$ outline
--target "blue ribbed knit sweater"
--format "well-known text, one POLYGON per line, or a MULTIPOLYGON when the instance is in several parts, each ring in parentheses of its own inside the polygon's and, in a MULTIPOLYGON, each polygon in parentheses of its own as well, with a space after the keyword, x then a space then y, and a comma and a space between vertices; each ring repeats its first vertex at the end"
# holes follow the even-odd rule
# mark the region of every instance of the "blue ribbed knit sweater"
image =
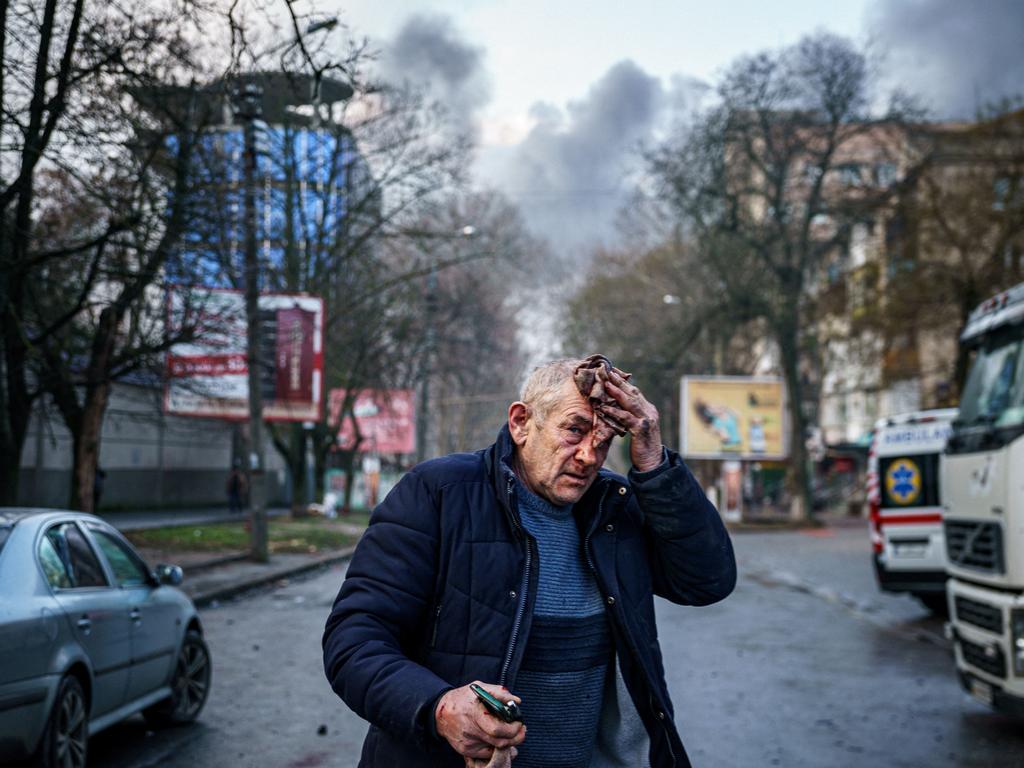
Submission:
POLYGON ((600 717, 609 662, 612 658, 612 643, 602 597, 593 574, 586 563, 578 530, 572 512, 572 505, 557 508, 518 483, 518 508, 524 527, 536 539, 539 555, 538 587, 530 632, 514 690, 522 699, 522 710, 528 734, 514 763, 515 768, 586 768, 590 765, 600 717))

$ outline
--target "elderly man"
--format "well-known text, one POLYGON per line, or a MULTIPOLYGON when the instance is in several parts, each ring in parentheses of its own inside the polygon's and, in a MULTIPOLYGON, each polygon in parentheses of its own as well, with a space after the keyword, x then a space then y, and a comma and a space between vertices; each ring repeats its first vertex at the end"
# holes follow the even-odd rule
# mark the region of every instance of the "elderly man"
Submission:
POLYGON ((706 605, 725 598, 734 587, 736 571, 731 543, 718 515, 679 456, 662 446, 657 411, 624 374, 599 355, 583 361, 557 361, 533 370, 495 443, 486 450, 427 461, 410 471, 377 509, 355 553, 322 638, 326 673, 335 691, 357 713, 371 723, 359 766, 476 766, 492 756, 515 757, 514 767, 690 766, 675 725, 655 629, 654 594, 683 605, 706 605), (468 686, 475 681, 500 699, 518 701, 524 722, 507 723, 491 715, 468 686), (629 432, 632 467, 628 479, 601 469, 616 433, 629 432))

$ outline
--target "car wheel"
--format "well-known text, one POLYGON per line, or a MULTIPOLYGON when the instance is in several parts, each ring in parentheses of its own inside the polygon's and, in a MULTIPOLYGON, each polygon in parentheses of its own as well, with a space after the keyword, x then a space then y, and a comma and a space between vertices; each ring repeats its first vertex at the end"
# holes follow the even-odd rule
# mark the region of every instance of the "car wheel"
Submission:
POLYGON ((37 756, 36 763, 43 768, 85 768, 87 761, 88 737, 88 711, 83 687, 76 677, 70 675, 62 678, 42 739, 37 756))
POLYGON ((189 631, 185 636, 176 663, 171 683, 172 693, 169 698, 144 711, 147 721, 156 726, 169 726, 185 724, 194 721, 205 704, 210 689, 211 673, 211 662, 208 648, 202 636, 197 631, 189 631))

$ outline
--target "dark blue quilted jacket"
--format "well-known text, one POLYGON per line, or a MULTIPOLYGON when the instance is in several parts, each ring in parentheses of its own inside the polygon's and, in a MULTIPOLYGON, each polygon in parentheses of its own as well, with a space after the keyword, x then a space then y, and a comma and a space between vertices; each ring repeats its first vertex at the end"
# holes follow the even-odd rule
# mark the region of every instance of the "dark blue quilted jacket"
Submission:
MULTIPOLYGON (((376 510, 356 550, 326 626, 323 640, 325 672, 335 692, 359 715, 371 723, 359 766, 378 768, 462 768, 464 761, 433 730, 433 708, 441 693, 476 680, 504 684, 513 691, 530 627, 537 577, 537 546, 520 524, 510 463, 513 445, 506 426, 492 447, 472 454, 457 454, 424 463, 409 471, 376 510)), ((690 766, 674 722, 655 625, 653 594, 683 605, 706 605, 722 599, 732 591, 737 573, 731 543, 718 515, 679 456, 670 452, 668 469, 626 478, 603 470, 574 510, 588 557, 605 598, 624 679, 651 738, 651 768, 690 766)))

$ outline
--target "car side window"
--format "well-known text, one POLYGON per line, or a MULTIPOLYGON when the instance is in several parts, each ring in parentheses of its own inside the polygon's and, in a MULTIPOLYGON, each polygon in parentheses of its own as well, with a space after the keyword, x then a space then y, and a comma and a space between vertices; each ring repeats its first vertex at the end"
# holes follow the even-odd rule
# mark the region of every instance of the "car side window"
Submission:
POLYGON ((46 534, 63 563, 70 576, 73 588, 100 587, 108 585, 99 562, 83 534, 74 523, 63 523, 49 529, 46 534))
POLYGON ((111 534, 95 526, 90 526, 90 530, 97 544, 109 563, 119 584, 123 586, 138 586, 147 584, 149 580, 148 570, 144 566, 139 559, 122 541, 111 534))
POLYGON ((58 553, 51 538, 49 534, 41 540, 38 553, 38 559, 47 580, 51 587, 61 589, 67 589, 72 587, 72 581, 64 561, 58 553))

